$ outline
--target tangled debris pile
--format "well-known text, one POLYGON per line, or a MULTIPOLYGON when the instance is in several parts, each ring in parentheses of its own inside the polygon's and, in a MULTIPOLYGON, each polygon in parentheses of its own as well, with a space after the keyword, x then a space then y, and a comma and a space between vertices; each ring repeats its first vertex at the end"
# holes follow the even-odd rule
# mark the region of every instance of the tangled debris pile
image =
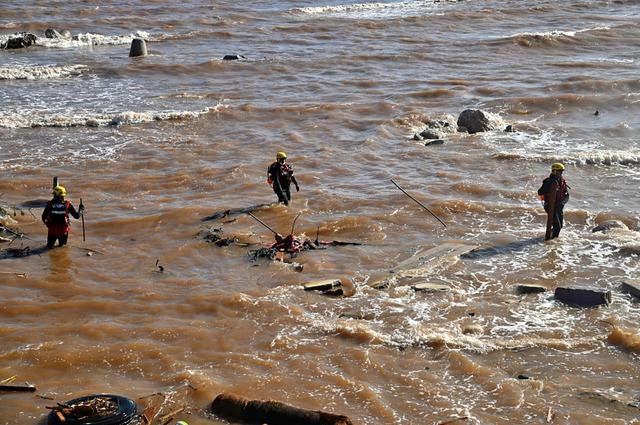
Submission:
MULTIPOLYGON (((128 420, 136 414, 136 404, 131 400, 123 397, 112 395, 93 395, 72 400, 65 403, 58 403, 56 406, 46 407, 51 410, 49 423, 76 423, 80 424, 97 423, 110 419, 114 419, 119 418, 123 420, 128 420)), ((129 423, 127 422, 117 422, 120 423, 129 423)))

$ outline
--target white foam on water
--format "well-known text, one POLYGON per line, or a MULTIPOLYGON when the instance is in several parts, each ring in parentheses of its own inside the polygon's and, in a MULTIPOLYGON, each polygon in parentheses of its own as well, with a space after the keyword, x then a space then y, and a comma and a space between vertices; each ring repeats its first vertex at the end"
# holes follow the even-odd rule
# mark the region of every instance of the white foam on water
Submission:
POLYGON ((505 38, 509 39, 521 37, 528 37, 536 39, 540 38, 543 39, 549 39, 551 40, 566 37, 574 38, 577 34, 595 31, 604 31, 609 30, 612 28, 605 26, 601 27, 587 28, 575 30, 554 30, 539 32, 527 32, 517 33, 500 38, 503 39, 505 38))
POLYGON ((318 6, 295 8, 290 10, 291 13, 309 15, 325 15, 338 16, 348 18, 367 19, 397 17, 408 16, 418 14, 422 14, 435 8, 438 3, 428 3, 424 1, 403 1, 399 2, 381 3, 383 2, 370 3, 361 3, 345 4, 329 6, 318 6))
POLYGON ((132 34, 118 35, 105 35, 90 33, 82 33, 74 35, 72 39, 54 38, 48 38, 40 37, 36 40, 38 45, 50 48, 65 48, 91 46, 108 45, 117 45, 130 44, 134 38, 142 38, 148 41, 153 41, 148 32, 138 31, 132 34))
POLYGON ((577 165, 597 165, 612 166, 616 165, 633 166, 640 164, 640 151, 636 150, 629 151, 613 150, 605 150, 585 152, 565 153, 560 152, 556 154, 543 154, 523 151, 515 152, 502 150, 491 155, 494 159, 513 160, 540 162, 544 163, 558 161, 568 164, 577 165))
POLYGON ((18 113, 0 116, 0 127, 9 128, 59 127, 70 127, 83 126, 94 127, 114 125, 122 125, 141 124, 156 121, 161 121, 187 119, 195 119, 210 112, 215 111, 219 108, 220 104, 197 111, 147 111, 143 112, 131 111, 125 111, 120 113, 110 114, 92 114, 62 115, 37 112, 32 112, 17 114, 18 113))
POLYGON ((89 69, 86 65, 82 65, 78 65, 58 66, 54 65, 36 66, 1 67, 0 68, 0 80, 34 80, 58 78, 62 78, 72 76, 79 76, 89 69))

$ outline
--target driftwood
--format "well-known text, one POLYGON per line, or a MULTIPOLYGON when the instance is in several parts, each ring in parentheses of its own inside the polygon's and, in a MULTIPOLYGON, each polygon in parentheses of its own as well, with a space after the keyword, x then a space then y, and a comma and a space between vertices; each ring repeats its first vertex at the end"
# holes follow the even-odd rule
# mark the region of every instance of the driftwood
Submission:
POLYGON ((320 411, 314 411, 297 408, 280 402, 270 401, 249 400, 229 394, 222 394, 217 396, 211 406, 211 411, 218 416, 224 419, 232 421, 241 421, 252 424, 287 425, 295 424, 316 425, 353 425, 349 418, 345 416, 332 414, 320 411))
POLYGON ((0 392, 34 392, 38 389, 34 386, 32 385, 0 385, 0 392))
POLYGON ((27 273, 15 272, 10 272, 0 271, 0 275, 12 275, 18 277, 25 278, 27 277, 27 273))

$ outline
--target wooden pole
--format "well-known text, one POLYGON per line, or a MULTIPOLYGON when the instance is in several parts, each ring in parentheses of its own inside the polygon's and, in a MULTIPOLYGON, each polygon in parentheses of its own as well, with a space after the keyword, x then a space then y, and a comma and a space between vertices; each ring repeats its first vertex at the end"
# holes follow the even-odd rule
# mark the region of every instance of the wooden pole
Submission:
POLYGON ((552 237, 552 230, 555 217, 555 212, 556 200, 557 196, 558 184, 554 182, 551 186, 549 194, 549 198, 547 208, 547 215, 548 213, 545 240, 550 240, 552 237))
POLYGON ((57 185, 58 187, 58 177, 56 176, 54 177, 53 178, 53 187, 54 189, 57 185))

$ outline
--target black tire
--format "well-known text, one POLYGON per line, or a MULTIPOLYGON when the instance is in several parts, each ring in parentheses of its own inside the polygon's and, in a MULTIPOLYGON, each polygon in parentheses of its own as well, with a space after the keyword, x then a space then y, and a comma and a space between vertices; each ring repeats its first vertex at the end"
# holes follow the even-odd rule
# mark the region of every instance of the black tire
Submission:
POLYGON ((65 422, 61 422, 53 410, 48 416, 48 425, 132 425, 138 423, 139 418, 137 412, 137 406, 135 402, 128 398, 116 395, 104 394, 98 394, 78 398, 67 401, 63 404, 71 405, 97 398, 106 398, 110 399, 118 404, 118 409, 116 413, 111 415, 97 418, 90 418, 79 421, 69 417, 65 422))

